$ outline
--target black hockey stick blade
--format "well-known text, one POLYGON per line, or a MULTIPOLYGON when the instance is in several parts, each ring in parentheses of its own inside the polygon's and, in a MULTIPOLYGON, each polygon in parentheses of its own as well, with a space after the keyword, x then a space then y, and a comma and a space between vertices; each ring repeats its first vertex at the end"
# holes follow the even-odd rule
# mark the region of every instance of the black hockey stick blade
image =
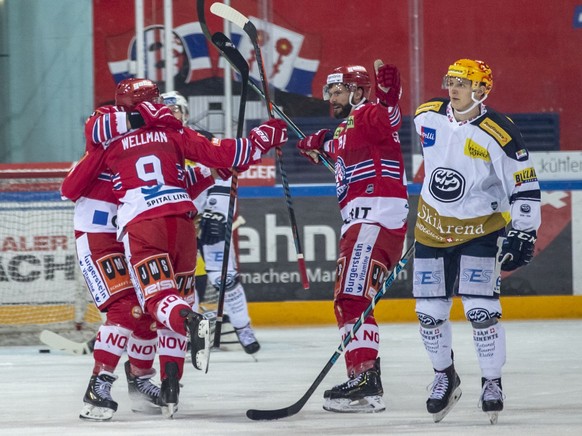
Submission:
POLYGON ((246 416, 252 420, 274 420, 292 416, 298 413, 304 406, 335 363, 349 344, 381 298, 396 279, 398 275, 406 265, 414 252, 414 241, 396 265, 389 277, 385 280, 381 288, 374 297, 372 301, 363 312, 352 328, 349 334, 345 336, 342 342, 307 391, 297 402, 290 406, 284 408, 271 410, 263 410, 251 409, 247 411, 246 416))
POLYGON ((298 413, 305 405, 337 360, 341 355, 341 351, 337 350, 307 391, 297 402, 290 406, 278 409, 270 410, 263 410, 251 409, 247 410, 246 415, 250 420, 276 420, 292 416, 298 413))
POLYGON ((223 32, 217 32, 212 35, 212 42, 223 54, 227 61, 241 74, 243 83, 248 80, 249 72, 249 67, 247 62, 229 38, 223 32))

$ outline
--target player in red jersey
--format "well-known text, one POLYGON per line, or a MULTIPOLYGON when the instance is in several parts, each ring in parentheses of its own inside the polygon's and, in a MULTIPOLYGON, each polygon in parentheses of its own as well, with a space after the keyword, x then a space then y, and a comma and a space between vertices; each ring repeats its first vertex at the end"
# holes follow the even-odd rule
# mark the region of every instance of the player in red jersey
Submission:
POLYGON ((73 200, 82 194, 88 185, 104 170, 112 173, 113 191, 119 204, 117 217, 118 239, 123 241, 130 272, 143 310, 155 319, 159 328, 167 329, 170 334, 165 343, 159 342, 158 346, 172 348, 174 353, 161 369, 162 386, 160 397, 170 417, 178 407, 179 381, 182 375, 186 348, 186 333, 190 333, 192 344, 192 360, 195 367, 204 369, 208 354, 208 321, 194 311, 179 293, 186 288, 193 290, 196 258, 196 233, 193 221, 195 209, 187 190, 184 165, 186 159, 197 161, 211 167, 238 167, 259 161, 264 152, 287 141, 286 124, 280 120, 271 120, 252 130, 248 138, 227 139, 210 141, 193 130, 185 129, 164 105, 158 104, 159 90, 154 83, 146 79, 127 79, 119 83, 116 92, 116 104, 131 112, 138 108, 146 125, 111 140, 104 146, 95 147, 86 154, 84 167, 94 171, 77 172, 74 189, 62 194, 73 200), (164 127, 158 124, 153 120, 164 120, 164 127))
MULTIPOLYGON (((113 193, 110 173, 101 173, 88 187, 82 196, 75 199, 74 223, 77 253, 81 270, 96 306, 106 317, 95 338, 93 349, 94 364, 90 381, 83 400, 84 405, 79 418, 102 421, 111 419, 118 406, 111 396, 111 385, 117 378, 114 372, 124 351, 128 352, 128 361, 124 364, 133 411, 147 413, 160 413, 159 395, 160 389, 150 381, 156 372, 153 366, 156 351, 157 335, 155 322, 151 316, 143 312, 131 281, 122 243, 117 241, 116 232, 117 200, 113 193)), ((87 151, 100 144, 107 144, 114 139, 145 123, 139 112, 131 113, 117 106, 104 106, 97 109, 87 120, 85 130, 87 151)), ((76 174, 85 170, 82 162, 63 180, 62 191, 67 192, 75 188, 76 174)))
MULTIPOLYGON (((317 155, 312 151, 324 151, 335 159, 336 191, 344 223, 342 227, 334 297, 335 316, 342 337, 349 333, 382 284, 388 273, 400 259, 405 236, 408 210, 407 185, 398 131, 401 124, 401 113, 398 104, 401 95, 400 76, 397 67, 375 61, 377 103, 370 102, 371 82, 365 67, 351 65, 337 68, 329 75, 323 91, 324 99, 329 100, 334 116, 343 120, 333 134, 327 130, 321 130, 299 141, 297 145, 301 153, 316 163, 317 155)), ((324 392, 324 410, 337 412, 376 412, 385 410, 380 374, 379 347, 379 329, 372 312, 346 350, 345 359, 349 380, 324 392)))

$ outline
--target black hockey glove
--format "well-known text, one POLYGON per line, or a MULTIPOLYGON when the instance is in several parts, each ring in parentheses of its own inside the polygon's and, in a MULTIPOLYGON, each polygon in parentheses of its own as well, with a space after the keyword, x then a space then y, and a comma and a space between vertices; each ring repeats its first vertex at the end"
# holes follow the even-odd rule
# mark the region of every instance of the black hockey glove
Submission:
POLYGON ((222 214, 209 211, 204 211, 200 223, 200 241, 202 245, 211 245, 225 240, 226 232, 226 217, 222 214))
POLYGON ((131 112, 127 115, 130 126, 130 129, 137 129, 145 125, 145 123, 144 119, 140 113, 138 112, 131 112))
POLYGON ((536 231, 526 232, 515 230, 510 230, 502 246, 501 253, 498 260, 502 263, 501 268, 504 271, 512 271, 531 262, 534 254, 534 245, 536 241, 536 231))

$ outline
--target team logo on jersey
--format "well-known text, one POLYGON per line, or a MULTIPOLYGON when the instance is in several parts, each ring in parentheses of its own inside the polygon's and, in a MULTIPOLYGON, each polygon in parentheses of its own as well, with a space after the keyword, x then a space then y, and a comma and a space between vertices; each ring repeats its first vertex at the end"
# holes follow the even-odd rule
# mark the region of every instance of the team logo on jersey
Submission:
POLYGON ((487 149, 486 149, 469 138, 465 141, 464 154, 469 157, 475 159, 481 159, 487 162, 490 162, 490 157, 487 149))
POLYGON ((463 196, 466 184, 464 177, 460 173, 453 169, 447 168, 437 168, 432 172, 429 186, 429 190, 433 197, 441 202, 448 203, 456 201, 463 196))
POLYGON ((516 186, 520 186, 521 184, 531 182, 535 182, 538 180, 534 168, 530 167, 529 167, 513 174, 516 186))
POLYGON ((338 157, 335 167, 336 171, 336 190, 338 201, 342 201, 347 194, 348 186, 346 180, 346 170, 345 163, 341 157, 338 157))
POLYGON ((424 147, 429 147, 434 145, 436 140, 436 130, 434 129, 423 126, 421 126, 421 135, 420 133, 422 145, 424 147))

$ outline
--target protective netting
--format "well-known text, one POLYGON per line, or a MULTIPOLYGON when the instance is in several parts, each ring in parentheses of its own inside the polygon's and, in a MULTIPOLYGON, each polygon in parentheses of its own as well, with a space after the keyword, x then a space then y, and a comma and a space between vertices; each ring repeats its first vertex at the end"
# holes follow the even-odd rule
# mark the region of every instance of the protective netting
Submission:
POLYGON ((73 226, 73 202, 61 200, 59 189, 70 163, 56 164, 0 165, 0 345, 39 343, 38 334, 43 328, 66 333, 95 327, 91 325, 99 322, 101 318, 90 302, 90 297, 77 264, 73 226))

